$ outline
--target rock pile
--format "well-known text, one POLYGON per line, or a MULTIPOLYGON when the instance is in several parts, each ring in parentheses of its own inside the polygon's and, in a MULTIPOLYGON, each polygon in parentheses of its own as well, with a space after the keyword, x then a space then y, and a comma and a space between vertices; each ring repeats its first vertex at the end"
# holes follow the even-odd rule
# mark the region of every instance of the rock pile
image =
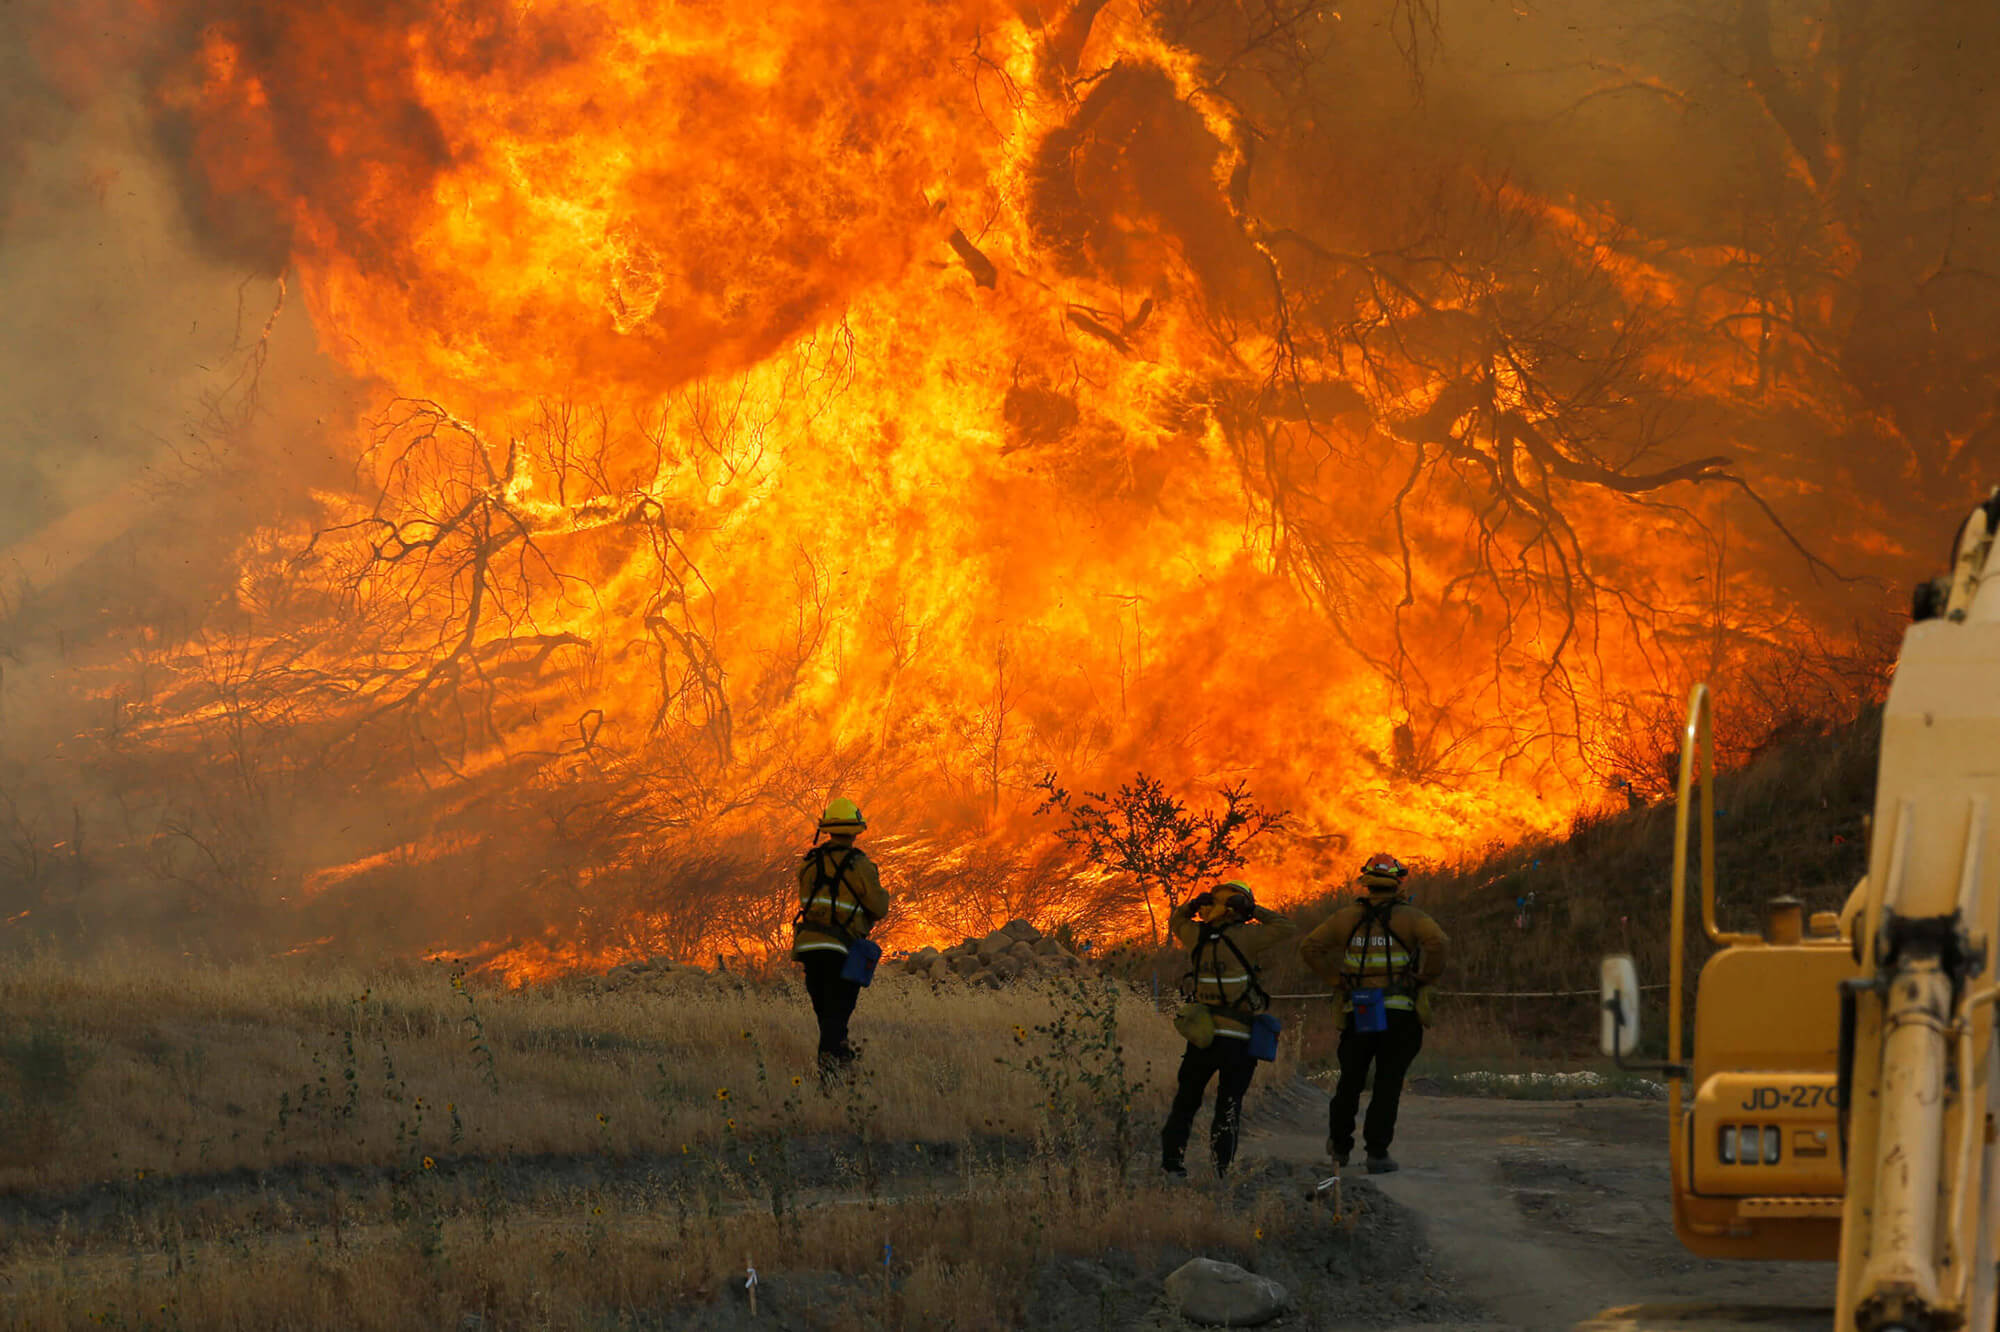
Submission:
POLYGON ((933 981, 954 977, 969 985, 995 989, 1018 980, 1071 974, 1084 968, 1084 962, 1026 920, 1017 919, 981 938, 968 940, 942 951, 926 946, 901 963, 903 974, 933 981))
POLYGON ((748 983, 746 978, 728 971, 712 971, 698 966, 678 963, 665 958, 654 958, 615 966, 599 980, 594 988, 601 992, 640 991, 659 992, 692 988, 717 989, 728 988, 741 989, 748 983))

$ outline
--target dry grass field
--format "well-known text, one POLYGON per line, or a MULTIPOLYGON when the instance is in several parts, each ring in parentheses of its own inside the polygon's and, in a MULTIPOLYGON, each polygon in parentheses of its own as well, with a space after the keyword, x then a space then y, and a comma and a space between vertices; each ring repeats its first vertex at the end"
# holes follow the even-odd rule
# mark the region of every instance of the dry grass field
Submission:
POLYGON ((0 966, 0 1322, 9 1327, 362 1328, 666 1326, 740 1281, 752 1262, 781 1288, 786 1272, 825 1273, 814 1326, 1014 1326, 1028 1269, 1059 1254, 1254 1245, 1269 1216, 1203 1188, 1161 1188, 1151 1153, 1180 1043, 1147 998, 1095 982, 1054 990, 976 991, 883 981, 864 995, 855 1030, 865 1045, 861 1074, 828 1090, 813 1076, 811 1014, 795 984, 707 981, 666 993, 594 994, 581 985, 506 991, 463 979, 441 964, 372 972, 282 961, 232 968, 133 956, 74 965, 45 956, 0 966))

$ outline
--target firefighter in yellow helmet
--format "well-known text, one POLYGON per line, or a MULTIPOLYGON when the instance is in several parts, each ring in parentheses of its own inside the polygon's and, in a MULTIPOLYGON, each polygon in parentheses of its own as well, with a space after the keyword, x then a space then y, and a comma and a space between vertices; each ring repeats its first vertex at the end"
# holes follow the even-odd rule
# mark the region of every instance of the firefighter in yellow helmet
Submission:
POLYGON ((1298 935, 1298 925, 1256 904, 1251 888, 1239 881, 1231 881, 1180 904, 1170 916, 1170 934, 1190 949, 1189 1001, 1176 1016, 1176 1026, 1188 1041, 1178 1073, 1176 1092, 1162 1134, 1162 1168, 1168 1176, 1185 1176, 1184 1151, 1211 1078, 1218 1079, 1209 1143, 1218 1176, 1226 1173, 1236 1153, 1243 1100, 1260 1058, 1274 1058, 1276 1022, 1262 1013, 1270 1001, 1259 982, 1255 959, 1298 935), (1264 1038, 1272 1042, 1266 1050, 1257 1047, 1264 1038))
POLYGON ((797 875, 800 909, 794 923, 793 958, 803 966, 805 983, 819 1027, 818 1064, 824 1078, 851 1064, 857 1055, 848 1038, 849 1021, 880 950, 866 939, 872 927, 888 913, 889 901, 875 864, 855 843, 856 835, 868 826, 858 807, 848 798, 831 799, 817 827, 828 840, 817 842, 805 855, 797 875))
POLYGON ((1421 1048, 1429 1011, 1427 987, 1444 971, 1449 939, 1435 921, 1408 901, 1402 890, 1408 871, 1395 857, 1380 853, 1368 859, 1359 876, 1363 897, 1338 909, 1300 943, 1300 954, 1307 967, 1341 994, 1345 1025, 1337 1050, 1339 1077, 1330 1105, 1328 1152, 1343 1167, 1351 1154, 1360 1096, 1372 1062, 1375 1077, 1363 1133, 1369 1174, 1395 1172, 1398 1164, 1389 1156, 1405 1075, 1421 1048))

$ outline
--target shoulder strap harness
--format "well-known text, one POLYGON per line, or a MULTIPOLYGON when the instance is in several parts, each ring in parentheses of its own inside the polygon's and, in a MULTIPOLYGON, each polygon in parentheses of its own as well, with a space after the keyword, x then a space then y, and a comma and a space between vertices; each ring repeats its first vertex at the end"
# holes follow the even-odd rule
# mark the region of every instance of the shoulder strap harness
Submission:
MULTIPOLYGON (((813 847, 806 857, 814 864, 813 899, 826 895, 832 931, 851 944, 853 922, 867 910, 857 894, 846 893, 846 871, 859 851, 858 847, 838 848, 828 843, 813 847), (840 915, 843 894, 852 903, 845 916, 840 915), (835 853, 844 851, 837 864, 833 864, 835 853)), ((794 928, 805 924, 809 903, 802 903, 794 922, 794 928)))
POLYGON ((1379 937, 1383 938, 1382 969, 1390 978, 1390 986, 1411 989, 1415 987, 1417 976, 1416 951, 1392 929, 1393 914, 1401 902, 1395 900, 1379 905, 1365 899, 1360 902, 1362 915, 1346 941, 1343 961, 1352 956, 1355 940, 1366 932, 1367 936, 1360 971, 1344 971, 1343 978, 1351 989, 1367 976, 1369 960, 1367 953, 1377 935, 1374 927, 1379 926, 1379 937), (1402 968, 1395 968, 1392 950, 1396 944, 1401 944, 1406 960, 1402 968))
POLYGON ((1222 946, 1226 946, 1233 955, 1247 978, 1242 1011, 1252 1014, 1269 1009, 1270 997, 1261 985, 1257 969, 1228 934, 1225 927, 1199 923, 1200 935, 1190 954, 1190 970, 1182 981, 1182 992, 1190 1000, 1194 999, 1203 965, 1203 950, 1207 949, 1211 980, 1219 994, 1225 992, 1221 962, 1222 946))

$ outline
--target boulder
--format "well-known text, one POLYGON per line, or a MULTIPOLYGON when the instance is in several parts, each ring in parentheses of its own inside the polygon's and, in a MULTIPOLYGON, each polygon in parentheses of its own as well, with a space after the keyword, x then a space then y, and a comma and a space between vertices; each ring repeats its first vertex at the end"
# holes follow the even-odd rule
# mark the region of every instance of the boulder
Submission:
POLYGON ((1004 951, 1003 955, 1026 961, 1034 956, 1034 946, 1025 940, 1017 940, 1004 951))
POLYGON ((982 970, 981 959, 975 955, 963 954, 951 959, 948 964, 951 973, 964 979, 982 970))
POLYGON ((1002 930, 995 930, 976 942, 977 955, 983 960, 1005 951, 1017 941, 1002 930))
POLYGON ((1032 944, 1033 951, 1037 954, 1043 956, 1049 956, 1060 955, 1064 953, 1064 949, 1053 937, 1043 936, 1032 944))
POLYGON ((1021 959, 1009 955, 1002 955, 994 958, 987 969, 987 974, 992 976, 1003 982, 1014 979, 1020 975, 1024 969, 1021 959))
POLYGON ((1288 1294, 1280 1283, 1227 1262, 1198 1257, 1182 1265, 1165 1279, 1166 1293, 1187 1320, 1209 1326, 1238 1327, 1259 1326, 1276 1318, 1287 1306, 1288 1294))
POLYGON ((1042 937, 1041 932, 1031 923, 1024 919, 1016 918, 1001 927, 1001 931, 1013 938, 1033 943, 1042 937))
POLYGON ((927 968, 933 962, 941 956, 939 950, 931 946, 926 946, 912 955, 910 960, 912 964, 919 964, 927 968))
POLYGON ((975 955, 977 950, 977 941, 968 939, 943 951, 942 956, 948 959, 975 955))

